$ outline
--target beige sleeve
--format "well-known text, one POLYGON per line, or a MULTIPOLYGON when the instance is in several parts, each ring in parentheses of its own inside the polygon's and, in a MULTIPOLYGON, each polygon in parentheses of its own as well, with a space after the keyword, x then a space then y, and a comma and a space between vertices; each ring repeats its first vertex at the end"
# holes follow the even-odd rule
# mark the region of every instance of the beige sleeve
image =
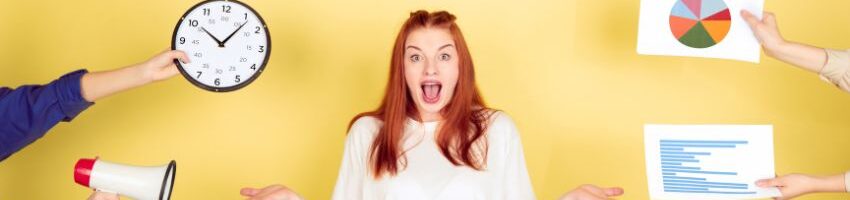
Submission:
POLYGON ((846 51, 830 49, 826 49, 828 57, 826 64, 820 73, 822 79, 831 83, 835 85, 841 89, 845 91, 850 92, 850 50, 846 51))

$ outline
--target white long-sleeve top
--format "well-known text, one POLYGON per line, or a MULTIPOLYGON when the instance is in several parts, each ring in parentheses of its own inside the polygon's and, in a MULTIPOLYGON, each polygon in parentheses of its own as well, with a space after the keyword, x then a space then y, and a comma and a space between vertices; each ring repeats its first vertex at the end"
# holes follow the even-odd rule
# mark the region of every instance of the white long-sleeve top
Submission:
POLYGON ((422 123, 411 119, 407 120, 404 131, 403 149, 408 150, 405 154, 407 164, 406 168, 401 165, 398 173, 394 176, 386 174, 379 180, 374 179, 369 160, 371 145, 383 122, 373 117, 362 117, 356 120, 349 131, 346 139, 343 158, 333 196, 335 200, 375 199, 379 200, 386 199, 390 200, 401 199, 408 200, 431 199, 502 199, 519 200, 535 198, 528 174, 518 131, 510 117, 502 112, 496 112, 491 117, 485 136, 487 144, 483 146, 487 152, 485 169, 481 171, 475 170, 467 166, 455 166, 440 152, 435 139, 435 133, 439 122, 428 122, 422 123))

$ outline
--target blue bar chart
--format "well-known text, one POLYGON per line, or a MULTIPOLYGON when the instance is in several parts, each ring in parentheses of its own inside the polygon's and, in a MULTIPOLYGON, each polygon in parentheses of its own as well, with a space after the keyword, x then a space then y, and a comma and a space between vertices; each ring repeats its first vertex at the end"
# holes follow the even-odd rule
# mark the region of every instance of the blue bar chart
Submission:
POLYGON ((676 199, 699 200, 732 199, 750 199, 774 197, 780 195, 778 188, 762 188, 754 185, 757 180, 774 177, 773 140, 772 125, 644 125, 644 134, 645 153, 648 187, 651 199, 676 199))
POLYGON ((691 193, 741 194, 755 194, 756 192, 748 189, 748 183, 722 182, 711 181, 707 175, 721 175, 736 176, 738 172, 716 171, 712 171, 700 166, 700 159, 703 157, 710 157, 712 151, 717 149, 734 148, 739 145, 746 145, 748 141, 729 141, 707 140, 660 140, 660 149, 659 147, 663 183, 665 192, 691 193))

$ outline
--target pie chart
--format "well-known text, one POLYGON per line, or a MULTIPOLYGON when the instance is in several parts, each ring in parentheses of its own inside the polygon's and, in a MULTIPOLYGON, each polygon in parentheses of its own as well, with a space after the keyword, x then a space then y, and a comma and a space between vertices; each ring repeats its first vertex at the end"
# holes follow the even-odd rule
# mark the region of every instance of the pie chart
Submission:
POLYGON ((731 27, 731 19, 730 12, 726 4, 721 0, 676 0, 670 15, 669 22, 671 31, 673 35, 681 44, 694 48, 707 48, 715 45, 719 43, 725 38, 731 27))

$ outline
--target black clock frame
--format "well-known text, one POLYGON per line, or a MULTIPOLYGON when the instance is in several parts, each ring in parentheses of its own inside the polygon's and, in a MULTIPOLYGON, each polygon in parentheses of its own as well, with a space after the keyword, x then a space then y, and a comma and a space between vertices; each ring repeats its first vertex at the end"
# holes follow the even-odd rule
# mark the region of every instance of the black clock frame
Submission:
POLYGON ((248 85, 257 79, 265 69, 271 55, 272 45, 271 39, 268 28, 264 20, 257 11, 248 5, 237 0, 205 0, 193 6, 183 14, 177 23, 173 32, 171 46, 171 50, 176 50, 177 34, 181 24, 185 19, 185 17, 198 7, 212 2, 221 1, 237 3, 245 7, 255 15, 256 15, 262 25, 267 41, 267 45, 265 57, 263 62, 259 67, 253 76, 241 83, 228 87, 217 87, 206 85, 194 79, 182 66, 179 60, 174 59, 174 62, 177 66, 181 74, 194 85, 203 89, 214 92, 228 92, 240 89, 248 85))

